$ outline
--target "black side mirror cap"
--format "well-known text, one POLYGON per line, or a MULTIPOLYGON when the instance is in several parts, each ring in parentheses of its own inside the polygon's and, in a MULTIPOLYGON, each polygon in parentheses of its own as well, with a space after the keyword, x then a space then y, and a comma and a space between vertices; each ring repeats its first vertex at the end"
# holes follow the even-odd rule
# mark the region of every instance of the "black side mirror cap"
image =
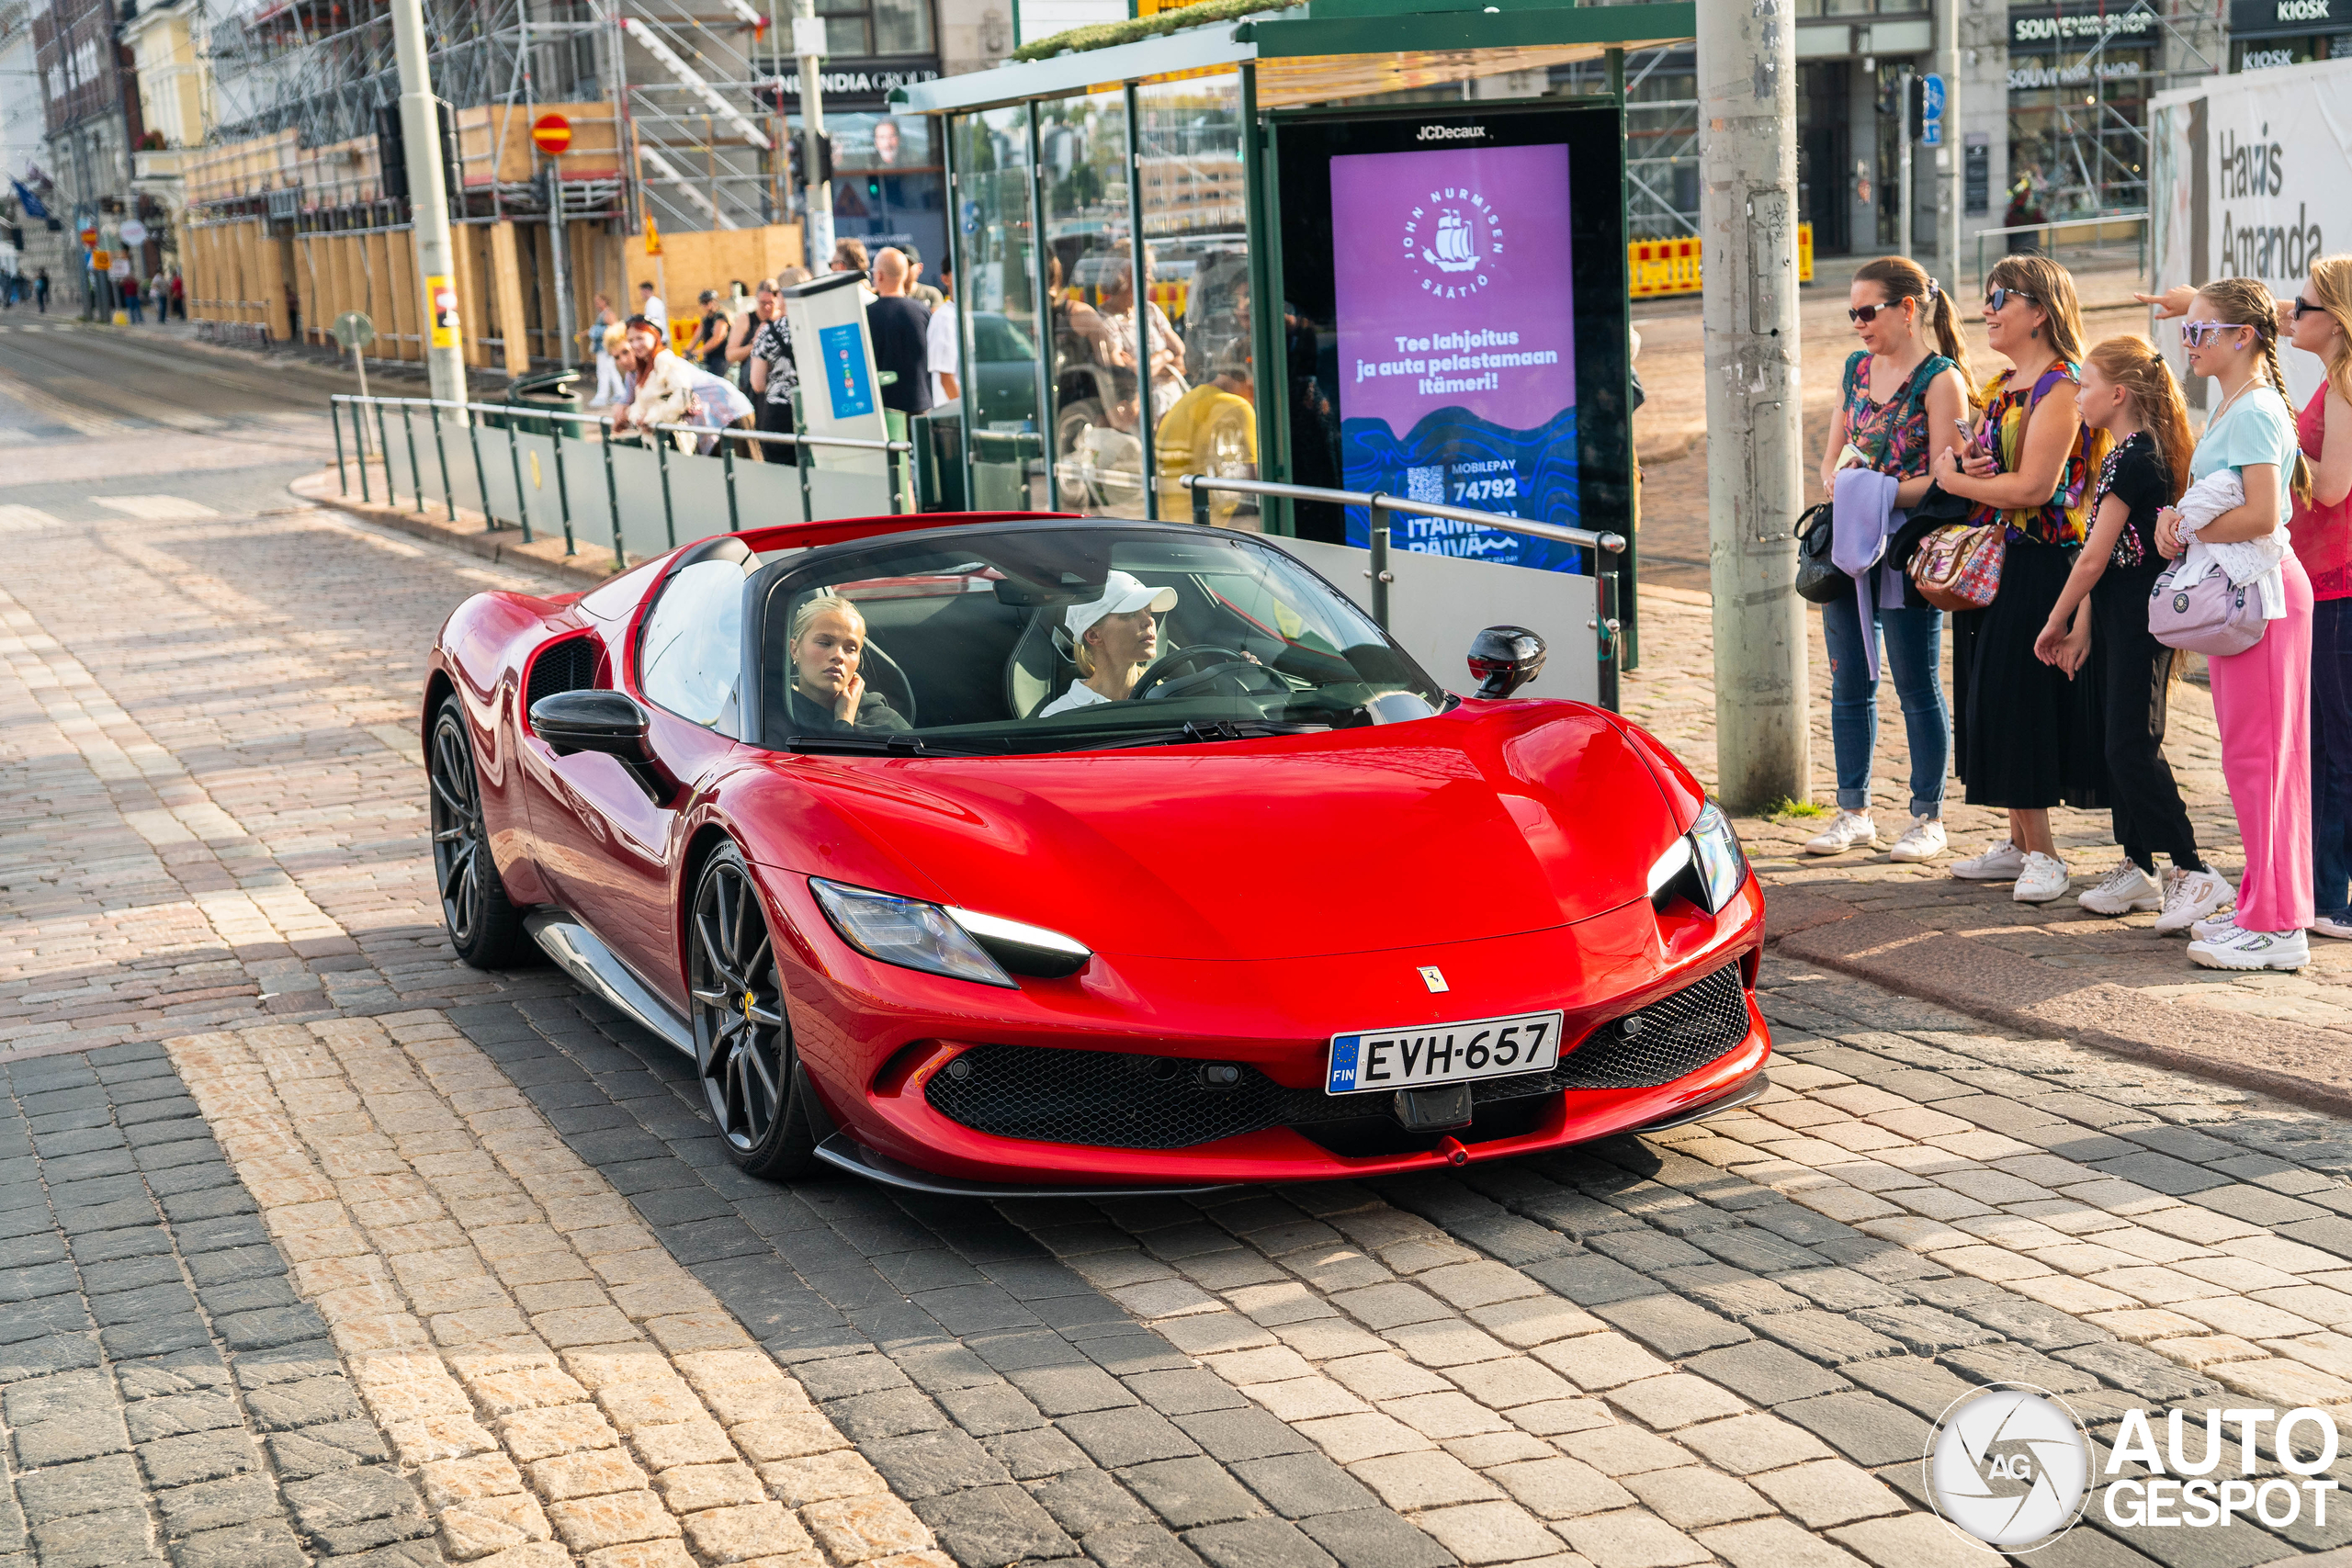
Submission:
POLYGON ((603 689, 582 689, 552 694, 538 700, 529 709, 530 729, 560 757, 583 751, 611 755, 627 767, 657 803, 667 801, 675 785, 653 758, 648 740, 649 716, 641 706, 623 692, 603 689))
POLYGON ((1481 682, 1476 695, 1489 699, 1505 698, 1535 679, 1544 668, 1549 648, 1543 637, 1528 628, 1513 626, 1496 626, 1483 629, 1474 638, 1467 659, 1470 673, 1481 682))

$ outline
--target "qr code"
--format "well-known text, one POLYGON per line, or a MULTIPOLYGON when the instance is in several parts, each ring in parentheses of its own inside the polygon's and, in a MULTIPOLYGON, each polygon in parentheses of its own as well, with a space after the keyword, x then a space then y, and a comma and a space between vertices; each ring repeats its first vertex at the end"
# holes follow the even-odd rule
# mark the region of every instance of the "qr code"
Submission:
POLYGON ((1407 499, 1417 502, 1441 503, 1444 502, 1445 468, 1442 465, 1410 467, 1406 470, 1407 499))

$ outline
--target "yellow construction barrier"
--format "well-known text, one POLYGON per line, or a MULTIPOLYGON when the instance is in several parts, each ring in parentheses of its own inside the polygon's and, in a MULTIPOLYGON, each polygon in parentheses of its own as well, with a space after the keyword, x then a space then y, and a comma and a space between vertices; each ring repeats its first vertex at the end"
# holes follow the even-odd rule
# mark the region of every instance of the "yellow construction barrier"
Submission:
MULTIPOLYGON (((1628 247, 1630 294, 1634 299, 1697 293, 1702 288, 1702 241, 1694 236, 1668 240, 1633 242, 1628 247)), ((1802 222, 1798 229, 1799 281, 1812 282, 1814 275, 1813 225, 1802 222)))

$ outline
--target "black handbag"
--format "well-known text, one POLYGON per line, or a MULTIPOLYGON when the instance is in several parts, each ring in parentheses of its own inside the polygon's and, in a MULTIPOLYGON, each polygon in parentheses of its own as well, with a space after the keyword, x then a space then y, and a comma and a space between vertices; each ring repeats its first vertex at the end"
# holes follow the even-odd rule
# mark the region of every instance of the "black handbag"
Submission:
POLYGON ((1806 510, 1798 519, 1795 533, 1798 545, 1795 590, 1799 596, 1812 603, 1829 603, 1851 592, 1852 578, 1831 563, 1833 504, 1824 502, 1806 510))

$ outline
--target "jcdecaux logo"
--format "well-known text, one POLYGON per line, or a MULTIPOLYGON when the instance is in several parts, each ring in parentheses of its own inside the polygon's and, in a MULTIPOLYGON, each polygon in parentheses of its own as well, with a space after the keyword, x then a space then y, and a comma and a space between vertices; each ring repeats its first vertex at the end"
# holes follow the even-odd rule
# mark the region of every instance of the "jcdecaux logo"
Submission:
POLYGON ((2126 1410, 2097 1475, 2094 1448, 2079 1417, 2055 1395, 2028 1385, 2003 1382, 1974 1391, 1949 1407, 1932 1429, 1922 1466, 1929 1498, 1947 1525, 1989 1551, 2017 1554, 2035 1551, 2064 1535, 2095 1506, 2109 1525, 2129 1529, 2222 1528, 2249 1518, 2279 1529, 2304 1517, 2323 1527, 2335 1480, 2320 1478, 2337 1457, 2339 1438, 2333 1417, 2320 1409, 2222 1408, 2205 1411, 2199 1419, 2176 1408, 2153 1420, 2145 1409, 2126 1410))

